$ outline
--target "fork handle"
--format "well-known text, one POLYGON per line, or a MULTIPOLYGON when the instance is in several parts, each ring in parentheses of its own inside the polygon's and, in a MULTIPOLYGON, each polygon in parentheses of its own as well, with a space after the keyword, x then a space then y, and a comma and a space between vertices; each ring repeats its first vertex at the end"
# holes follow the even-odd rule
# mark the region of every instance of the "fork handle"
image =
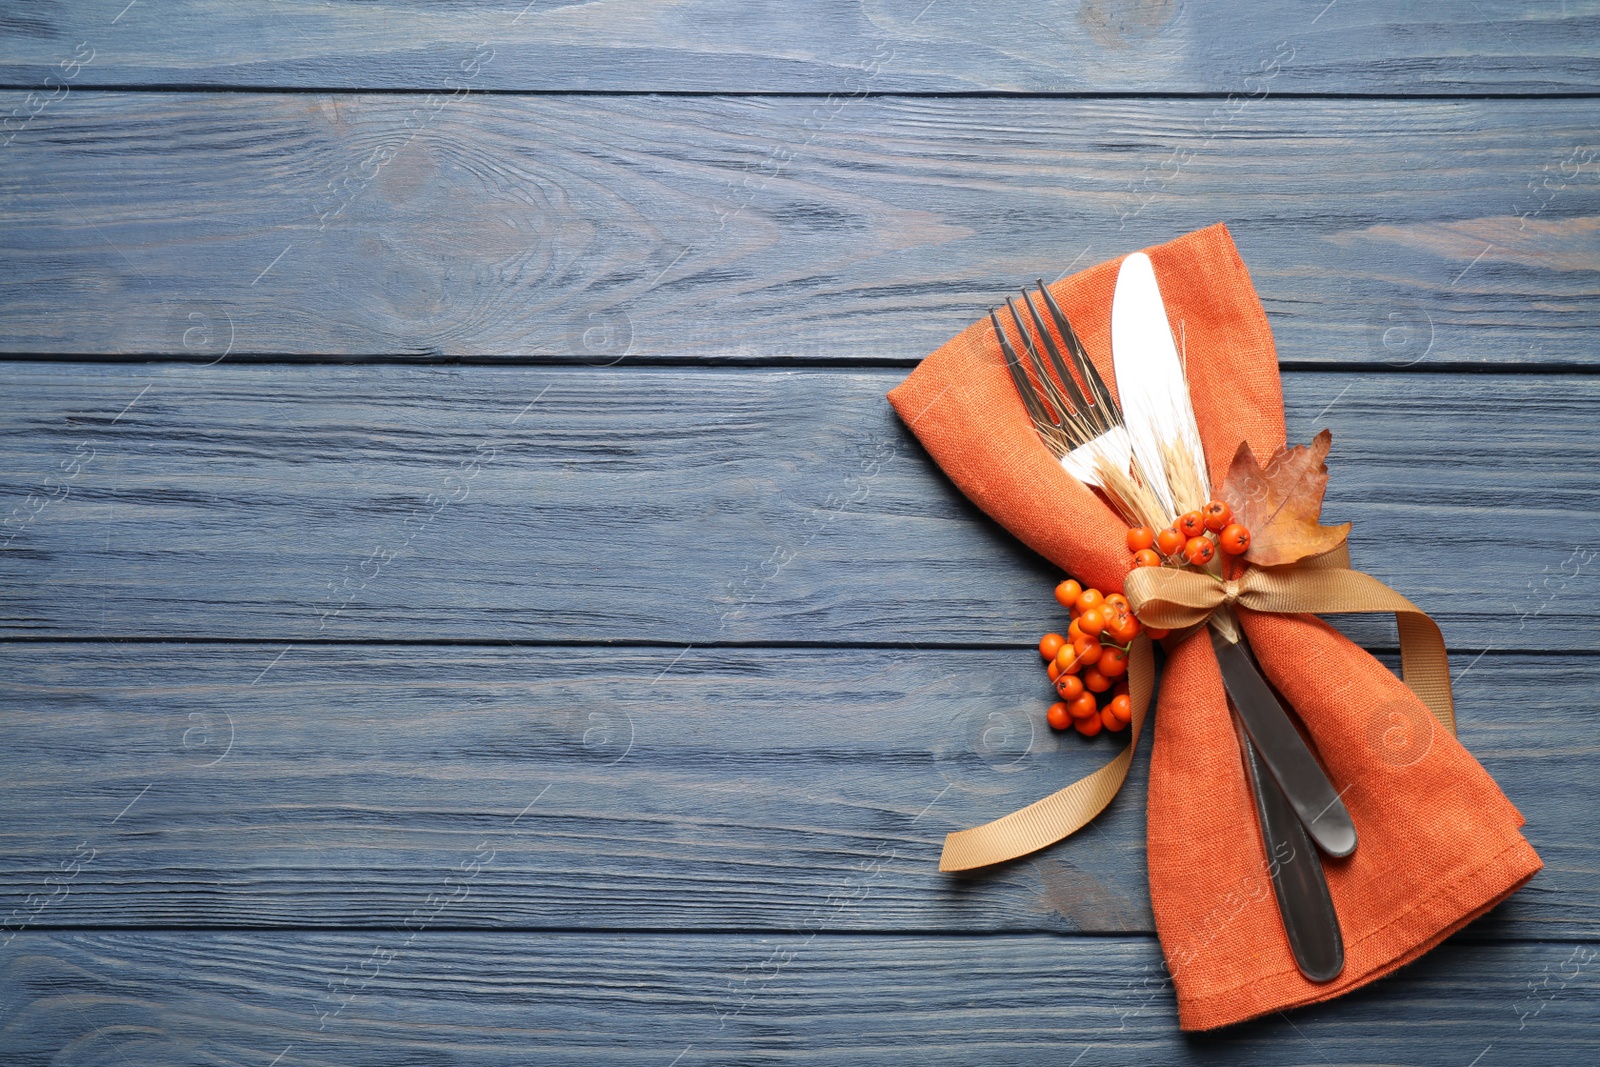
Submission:
POLYGON ((1341 974, 1345 958, 1342 933, 1319 855, 1292 806, 1266 769, 1230 701, 1231 716, 1241 749, 1246 776, 1252 792, 1279 913, 1291 951, 1302 974, 1311 982, 1326 982, 1341 974))

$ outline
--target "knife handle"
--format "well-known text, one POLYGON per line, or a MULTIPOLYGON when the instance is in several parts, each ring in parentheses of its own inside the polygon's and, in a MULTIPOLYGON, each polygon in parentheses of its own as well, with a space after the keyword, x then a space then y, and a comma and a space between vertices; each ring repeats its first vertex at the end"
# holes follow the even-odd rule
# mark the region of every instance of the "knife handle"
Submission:
POLYGON ((1231 641, 1213 628, 1210 632, 1225 689, 1262 761, 1316 844, 1330 856, 1341 857, 1351 854, 1357 846, 1357 834, 1349 812, 1277 697, 1258 670, 1244 640, 1231 641))
POLYGON ((1234 727, 1239 741, 1246 774, 1253 795, 1269 871, 1284 930, 1298 968, 1309 981, 1327 982, 1341 974, 1345 956, 1338 916, 1332 902, 1321 860, 1297 815, 1274 779, 1267 773, 1235 710, 1231 708, 1234 727))

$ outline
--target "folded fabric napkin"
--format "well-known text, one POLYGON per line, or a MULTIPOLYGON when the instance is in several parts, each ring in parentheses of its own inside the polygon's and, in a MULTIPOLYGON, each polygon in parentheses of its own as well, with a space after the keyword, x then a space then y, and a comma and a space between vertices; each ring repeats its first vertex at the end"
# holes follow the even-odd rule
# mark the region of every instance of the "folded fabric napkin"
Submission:
MULTIPOLYGON (((1345 970, 1330 983, 1315 984, 1302 977, 1291 954, 1269 884, 1267 861, 1214 653, 1203 628, 1169 651, 1159 689, 1149 787, 1147 842, 1152 907, 1185 1030, 1209 1030, 1280 1009, 1326 1000, 1372 981, 1422 954, 1523 885, 1542 865, 1519 831, 1524 819, 1480 765, 1385 666, 1315 617, 1240 612, 1241 622, 1265 673, 1300 718, 1358 828, 1359 846, 1351 857, 1323 862, 1346 944, 1345 970), (1398 754, 1387 734, 1395 722, 1411 732, 1398 754)), ((960 490, 1000 524, 1069 574, 1106 592, 1121 589, 1128 567, 1125 524, 1100 496, 1066 473, 1037 437, 985 319, 978 321, 926 358, 888 397, 899 415, 960 490)), ((1214 487, 1220 484, 1241 440, 1265 458, 1286 442, 1276 352, 1263 309, 1227 229, 1221 223, 1148 250, 1175 336, 1182 325, 1190 389, 1214 487)), ((1109 318, 1120 259, 1076 273, 1050 287, 1108 384, 1113 382, 1109 318)))

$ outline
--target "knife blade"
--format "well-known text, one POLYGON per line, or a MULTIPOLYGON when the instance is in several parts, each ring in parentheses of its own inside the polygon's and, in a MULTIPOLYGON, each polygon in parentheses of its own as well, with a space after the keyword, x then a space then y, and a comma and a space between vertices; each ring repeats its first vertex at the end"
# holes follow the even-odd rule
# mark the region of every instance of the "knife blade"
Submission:
POLYGON ((1172 485, 1161 443, 1179 441, 1188 446, 1195 465, 1193 487, 1202 494, 1210 487, 1203 446, 1195 422, 1186 379, 1151 261, 1143 252, 1127 255, 1119 268, 1113 296, 1111 323, 1113 364, 1122 414, 1134 452, 1154 492, 1174 517, 1186 508, 1179 507, 1187 471, 1177 486, 1172 485))
POLYGON ((1262 760, 1313 840, 1327 854, 1337 857, 1349 856, 1357 846, 1357 835, 1349 812, 1279 701, 1256 668, 1243 644, 1232 642, 1212 628, 1211 635, 1224 686, 1262 760))

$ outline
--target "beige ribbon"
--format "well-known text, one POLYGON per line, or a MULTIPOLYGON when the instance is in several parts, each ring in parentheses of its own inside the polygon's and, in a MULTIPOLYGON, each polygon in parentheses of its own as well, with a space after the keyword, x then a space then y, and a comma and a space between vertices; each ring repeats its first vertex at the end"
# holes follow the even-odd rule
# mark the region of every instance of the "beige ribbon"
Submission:
POLYGON ((1128 773, 1154 686, 1153 655, 1149 639, 1142 635, 1134 639, 1130 651, 1127 676, 1132 707, 1131 731, 1128 744, 1110 763, 1052 795, 986 825, 947 834, 940 862, 940 871, 965 870, 1001 862, 1041 849, 1070 835, 1099 815, 1120 789, 1128 773))
MULTIPOLYGON (((1342 548, 1317 559, 1277 568, 1248 568, 1239 579, 1223 580, 1206 573, 1162 567, 1133 569, 1123 588, 1136 616, 1147 626, 1178 631, 1198 627, 1219 609, 1231 604, 1256 612, 1297 614, 1394 613, 1399 629, 1403 681, 1453 735, 1455 724, 1447 655, 1440 628, 1415 605, 1374 577, 1348 568, 1348 552, 1342 548)), ((1141 635, 1130 649, 1128 680, 1133 713, 1130 740, 1120 755, 1098 770, 1050 796, 991 823, 947 835, 940 863, 941 871, 964 870, 1006 861, 1050 845, 1076 832, 1104 810, 1126 779, 1153 689, 1153 655, 1149 640, 1141 635)))

